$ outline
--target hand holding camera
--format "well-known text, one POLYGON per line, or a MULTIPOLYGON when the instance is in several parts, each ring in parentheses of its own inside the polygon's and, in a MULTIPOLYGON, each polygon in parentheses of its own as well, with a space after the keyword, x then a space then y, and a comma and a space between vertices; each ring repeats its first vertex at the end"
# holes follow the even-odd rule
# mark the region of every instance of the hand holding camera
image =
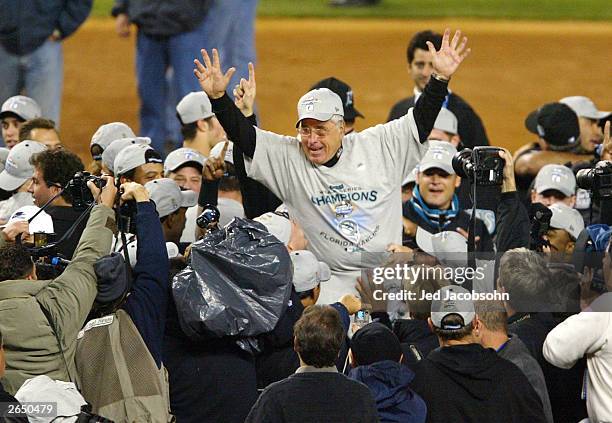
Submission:
MULTIPOLYGON (((94 199, 96 199, 98 204, 104 205, 110 208, 114 205, 117 189, 114 184, 113 177, 109 176, 103 176, 99 178, 87 174, 85 178, 88 187, 94 199), (90 176, 90 178, 86 177, 90 176)), ((77 179, 76 174, 73 181, 77 179)), ((85 175, 87 172, 83 172, 85 175)))
POLYGON ((144 187, 144 186, 135 182, 126 182, 120 186, 121 198, 121 202, 126 202, 132 200, 139 202, 146 202, 150 200, 150 196, 148 191, 144 187))
POLYGON ((516 192, 516 185, 514 173, 514 165, 512 155, 507 149, 503 148, 499 151, 499 155, 504 162, 503 179, 501 193, 510 192, 516 192))

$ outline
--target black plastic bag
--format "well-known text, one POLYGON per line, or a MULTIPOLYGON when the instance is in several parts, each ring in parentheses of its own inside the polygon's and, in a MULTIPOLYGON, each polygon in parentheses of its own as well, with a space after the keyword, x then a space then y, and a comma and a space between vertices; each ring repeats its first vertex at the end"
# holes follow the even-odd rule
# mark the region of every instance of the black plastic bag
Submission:
POLYGON ((226 228, 211 233, 192 245, 190 265, 173 278, 172 289, 181 328, 185 334, 193 340, 199 341, 227 336, 252 337, 271 331, 286 308, 291 291, 293 271, 289 254, 284 244, 268 232, 262 224, 251 220, 236 218, 226 228))

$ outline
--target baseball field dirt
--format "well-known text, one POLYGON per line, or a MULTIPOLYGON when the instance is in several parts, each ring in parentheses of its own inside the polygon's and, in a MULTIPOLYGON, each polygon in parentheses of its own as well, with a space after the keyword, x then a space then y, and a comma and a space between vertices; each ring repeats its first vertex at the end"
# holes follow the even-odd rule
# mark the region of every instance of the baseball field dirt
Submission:
MULTIPOLYGON (((466 99, 481 116, 492 144, 514 149, 533 138, 523 127, 524 116, 539 105, 569 95, 590 96, 601 110, 612 110, 612 48, 612 24, 608 22, 533 22, 464 20, 408 21, 385 20, 288 20, 259 19, 256 27, 258 60, 256 66, 258 103, 261 128, 293 135, 297 100, 317 80, 334 75, 353 86, 356 106, 367 118, 358 120, 357 128, 362 129, 386 120, 390 107, 399 99, 412 94, 412 85, 406 70, 405 48, 408 40, 414 32, 428 28, 441 31, 446 27, 462 29, 469 38, 472 53, 451 82, 451 89, 466 99)), ((108 19, 90 19, 65 45, 65 83, 62 117, 62 141, 89 162, 88 145, 92 134, 100 124, 117 120, 126 122, 137 130, 138 101, 134 68, 134 35, 128 40, 121 40, 115 35, 113 21, 108 19)))

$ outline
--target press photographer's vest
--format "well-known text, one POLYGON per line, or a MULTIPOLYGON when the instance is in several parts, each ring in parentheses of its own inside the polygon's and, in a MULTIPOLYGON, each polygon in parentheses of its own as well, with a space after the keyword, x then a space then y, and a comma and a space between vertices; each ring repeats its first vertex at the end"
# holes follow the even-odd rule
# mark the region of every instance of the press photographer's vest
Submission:
POLYGON ((79 334, 75 360, 81 383, 81 392, 85 398, 93 407, 93 412, 113 420, 117 423, 126 422, 133 423, 138 422, 166 423, 176 421, 170 412, 168 379, 165 367, 158 368, 145 343, 129 315, 121 309, 110 315, 90 321, 79 334))

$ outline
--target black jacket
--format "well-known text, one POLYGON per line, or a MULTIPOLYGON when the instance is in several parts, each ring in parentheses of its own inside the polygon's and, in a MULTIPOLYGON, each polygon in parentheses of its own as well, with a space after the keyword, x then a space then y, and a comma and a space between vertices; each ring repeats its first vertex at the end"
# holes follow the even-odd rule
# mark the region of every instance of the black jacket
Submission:
POLYGON ((211 0, 116 0, 111 15, 116 16, 123 13, 128 15, 131 22, 137 25, 140 31, 149 36, 160 37, 167 37, 190 31, 196 28, 202 21, 210 7, 211 0))
POLYGON ((587 416, 585 401, 581 399, 581 391, 586 364, 586 360, 582 358, 570 369, 557 368, 546 361, 543 356, 542 347, 548 333, 560 322, 554 318, 551 313, 543 312, 539 313, 517 313, 508 319, 508 331, 516 334, 541 366, 548 390, 555 423, 568 423, 580 421, 587 416))
MULTIPOLYGON (((1 383, 0 384, 0 402, 4 405, 2 409, 7 410, 8 404, 16 405, 20 404, 18 400, 14 397, 5 391, 1 383)), ((0 416, 0 423, 28 423, 29 421, 26 416, 20 417, 9 417, 5 415, 6 417, 0 416)))
MULTIPOLYGON (((77 211, 71 206, 50 206, 46 211, 53 219, 54 230, 56 235, 56 241, 60 239, 65 233, 67 233, 83 212, 81 211, 77 211)), ((89 213, 75 226, 74 233, 58 246, 57 251, 61 256, 69 260, 71 259, 76 249, 89 218, 89 213)))
POLYGON ((307 372, 295 374, 266 388, 259 398, 244 423, 286 423, 325 422, 334 423, 341 422, 362 423, 378 422, 377 411, 374 400, 368 388, 360 382, 353 381, 341 374, 334 372, 307 372))
POLYGON ((235 340, 231 338, 212 339, 205 342, 197 343, 186 337, 181 330, 174 301, 171 295, 168 302, 168 309, 163 347, 163 361, 169 375, 171 409, 179 423, 242 423, 257 398, 255 362, 253 357, 238 347, 235 340))
POLYGON ((93 0, 0 0, 0 43, 10 53, 16 55, 27 55, 42 45, 56 28, 60 31, 62 39, 66 38, 76 31, 88 16, 92 8, 93 0))
MULTIPOLYGON (((475 146, 485 146, 489 144, 485 129, 480 118, 472 108, 466 101, 456 94, 449 93, 447 108, 454 113, 458 121, 458 133, 464 146, 471 148, 475 146)), ((406 114, 410 108, 415 106, 414 96, 412 96, 401 100, 394 105, 391 110, 388 117, 388 121, 396 119, 406 114)))
POLYGON ((501 358, 491 349, 486 349, 478 344, 467 344, 440 348, 432 351, 426 359, 420 362, 416 369, 416 376, 412 385, 413 390, 423 398, 428 406, 427 422, 434 423, 462 422, 531 423, 542 423, 546 421, 540 400, 523 373, 513 364, 501 358))
POLYGON ((396 319, 393 324, 393 331, 399 339, 403 354, 403 363, 413 369, 417 363, 428 356, 430 352, 439 347, 439 342, 437 337, 431 330, 426 320, 406 319, 396 319))

